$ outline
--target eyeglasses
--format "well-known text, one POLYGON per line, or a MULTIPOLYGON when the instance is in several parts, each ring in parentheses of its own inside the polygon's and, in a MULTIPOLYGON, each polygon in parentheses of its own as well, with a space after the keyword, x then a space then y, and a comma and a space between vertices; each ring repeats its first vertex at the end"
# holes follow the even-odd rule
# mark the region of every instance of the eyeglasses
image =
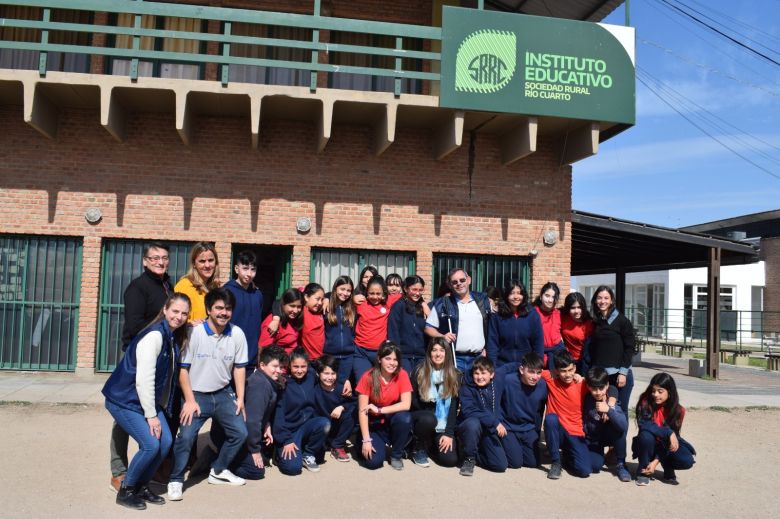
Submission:
POLYGON ((152 262, 157 262, 161 261, 164 262, 169 262, 169 257, 167 256, 146 256, 146 259, 152 262))
POLYGON ((467 278, 462 278, 460 279, 453 279, 449 282, 453 285, 465 284, 467 282, 467 278))

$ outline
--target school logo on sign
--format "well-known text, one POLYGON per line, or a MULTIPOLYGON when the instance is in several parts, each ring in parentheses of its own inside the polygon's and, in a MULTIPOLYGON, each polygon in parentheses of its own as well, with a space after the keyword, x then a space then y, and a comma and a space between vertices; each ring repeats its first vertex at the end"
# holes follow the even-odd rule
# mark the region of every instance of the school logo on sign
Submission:
POLYGON ((456 91, 479 93, 491 93, 500 90, 510 82, 516 70, 517 54, 517 41, 514 32, 485 29, 474 32, 464 39, 457 52, 455 86, 456 91))

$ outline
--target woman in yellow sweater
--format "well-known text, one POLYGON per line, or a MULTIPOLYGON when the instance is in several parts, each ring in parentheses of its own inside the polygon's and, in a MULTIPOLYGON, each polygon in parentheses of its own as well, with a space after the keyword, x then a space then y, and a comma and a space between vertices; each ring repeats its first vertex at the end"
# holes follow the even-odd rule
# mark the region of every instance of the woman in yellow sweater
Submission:
POLYGON ((190 264, 188 272, 175 284, 174 291, 186 294, 190 298, 191 306, 189 317, 190 324, 196 324, 206 319, 207 315, 205 307, 205 296, 209 291, 219 287, 219 263, 217 253, 213 244, 206 242, 198 242, 193 247, 190 254, 190 264))

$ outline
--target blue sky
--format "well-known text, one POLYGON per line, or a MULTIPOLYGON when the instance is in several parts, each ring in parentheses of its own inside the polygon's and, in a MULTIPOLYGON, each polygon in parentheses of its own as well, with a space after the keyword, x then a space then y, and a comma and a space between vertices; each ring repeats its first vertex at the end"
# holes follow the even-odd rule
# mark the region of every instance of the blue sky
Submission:
MULTIPOLYGON (((780 180, 746 162, 694 127, 637 80, 637 125, 602 144, 596 156, 574 164, 572 208, 606 215, 671 227, 677 227, 767 210, 780 209, 780 180)), ((632 0, 631 5, 631 25, 637 29, 637 65, 654 80, 664 83, 689 101, 672 101, 690 118, 717 116, 718 127, 705 126, 709 133, 780 178, 780 66, 756 57, 673 12, 660 0, 632 0)), ((680 0, 701 12, 740 34, 728 33, 780 62, 780 0, 735 1, 712 0, 680 0)), ((620 7, 604 22, 624 25, 624 8, 620 7)), ((675 95, 664 86, 654 85, 668 98, 675 95)))

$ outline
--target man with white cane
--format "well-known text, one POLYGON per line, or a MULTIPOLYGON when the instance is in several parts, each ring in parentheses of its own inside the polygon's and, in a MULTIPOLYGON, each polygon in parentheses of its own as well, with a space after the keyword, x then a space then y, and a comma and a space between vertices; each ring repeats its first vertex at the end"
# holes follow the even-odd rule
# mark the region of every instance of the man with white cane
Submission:
POLYGON ((471 278, 463 268, 458 267, 451 270, 448 277, 449 284, 452 289, 450 295, 438 299, 433 302, 432 309, 426 321, 425 333, 431 338, 444 337, 452 345, 458 369, 465 373, 469 371, 475 358, 482 354, 486 343, 488 318, 490 311, 490 303, 486 294, 470 290, 471 278))

